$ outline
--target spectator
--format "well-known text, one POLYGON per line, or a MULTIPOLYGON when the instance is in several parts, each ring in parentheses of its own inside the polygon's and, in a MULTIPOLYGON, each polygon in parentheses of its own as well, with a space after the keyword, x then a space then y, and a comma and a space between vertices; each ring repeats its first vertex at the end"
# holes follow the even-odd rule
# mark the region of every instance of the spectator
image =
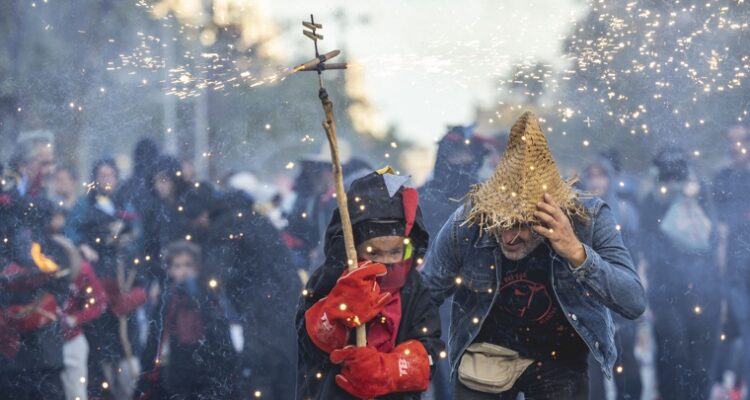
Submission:
POLYGON ((45 197, 49 180, 54 168, 54 148, 52 135, 44 132, 22 133, 13 151, 8 174, 4 177, 0 199, 0 229, 4 238, 0 244, 0 258, 2 270, 0 280, 0 398, 24 399, 64 399, 64 393, 60 373, 63 369, 63 339, 58 321, 55 315, 59 305, 63 304, 67 296, 71 262, 63 246, 50 235, 50 222, 53 207, 45 197))
POLYGON ((674 147, 666 147, 658 152, 653 161, 657 172, 655 189, 645 197, 641 205, 642 247, 645 256, 647 291, 657 339, 657 365, 660 396, 663 400, 678 399, 707 398, 710 385, 708 370, 719 334, 720 274, 715 261, 716 243, 716 227, 709 187, 697 180, 690 166, 689 157, 684 150, 674 147))
POLYGON ((232 388, 235 354, 230 340, 228 320, 220 305, 215 281, 201 280, 202 258, 200 248, 195 244, 182 240, 170 244, 165 250, 165 260, 167 267, 167 284, 165 292, 159 296, 159 305, 155 307, 146 351, 144 355, 146 373, 140 383, 140 399, 168 399, 177 400, 200 399, 228 399, 232 388))
POLYGON ((69 296, 63 307, 62 320, 62 326, 65 343, 63 349, 64 368, 61 377, 67 399, 77 399, 84 400, 88 399, 87 382, 89 381, 88 368, 89 345, 83 332, 82 327, 102 315, 107 307, 107 298, 101 283, 95 273, 89 262, 83 260, 71 242, 66 248, 70 257, 71 265, 78 265, 78 268, 72 268, 73 273, 69 296))
POLYGON ((106 312, 83 327, 91 348, 89 359, 89 390, 93 397, 111 396, 118 400, 129 398, 134 388, 134 380, 138 372, 137 347, 137 326, 133 314, 145 301, 144 283, 142 277, 135 281, 135 268, 141 261, 128 257, 124 250, 130 243, 132 215, 125 211, 115 196, 119 180, 119 173, 113 159, 102 159, 95 162, 91 174, 91 185, 87 194, 79 200, 69 216, 66 226, 66 235, 76 243, 87 261, 91 263, 105 290, 109 306, 106 312), (120 334, 122 329, 127 330, 125 335, 120 334))
MULTIPOLYGON (((739 336, 746 347, 750 340, 750 254, 747 249, 747 245, 750 241, 750 157, 747 153, 747 149, 750 144, 750 135, 747 128, 740 126, 734 126, 728 130, 727 137, 730 163, 717 174, 714 180, 714 198, 718 221, 717 231, 719 239, 717 259, 720 270, 725 278, 725 284, 728 294, 725 299, 729 313, 725 318, 724 325, 736 325, 739 336)), ((750 384, 750 351, 744 350, 739 355, 744 375, 740 381, 744 381, 745 385, 750 384)), ((721 371, 715 371, 714 379, 721 379, 721 371)))
POLYGON ((66 166, 56 168, 54 175, 53 186, 53 192, 51 197, 56 206, 68 212, 74 205, 79 193, 80 184, 77 181, 76 175, 72 167, 66 166))

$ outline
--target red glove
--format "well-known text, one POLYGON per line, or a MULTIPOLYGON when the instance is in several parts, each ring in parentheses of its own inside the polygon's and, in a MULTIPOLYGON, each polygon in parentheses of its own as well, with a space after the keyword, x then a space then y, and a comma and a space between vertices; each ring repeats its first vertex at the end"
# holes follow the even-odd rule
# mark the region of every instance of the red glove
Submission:
POLYGON ((345 347, 348 337, 348 328, 353 328, 366 323, 379 314, 383 307, 390 299, 390 293, 381 294, 380 288, 376 281, 376 277, 387 274, 387 269, 383 264, 366 262, 355 270, 345 272, 327 296, 321 299, 305 312, 306 329, 311 340, 317 347, 328 353, 335 349, 345 347))
POLYGON ((398 392, 422 392, 428 390, 430 370, 429 356, 422 343, 416 340, 410 340, 399 345, 389 353, 382 353, 372 348, 348 346, 340 350, 334 350, 329 357, 334 364, 342 364, 341 373, 335 377, 337 385, 350 394, 361 399, 370 399, 398 392))

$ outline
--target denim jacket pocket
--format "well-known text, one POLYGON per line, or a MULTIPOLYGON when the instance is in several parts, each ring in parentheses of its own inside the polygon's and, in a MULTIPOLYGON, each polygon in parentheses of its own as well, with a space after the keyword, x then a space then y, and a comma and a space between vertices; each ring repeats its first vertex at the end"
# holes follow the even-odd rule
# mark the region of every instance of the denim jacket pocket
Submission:
MULTIPOLYGON (((488 273, 472 271, 468 271, 462 275, 460 284, 464 286, 467 289, 475 293, 493 294, 496 286, 495 279, 493 275, 488 273)), ((491 272, 494 274, 494 271, 491 272)))

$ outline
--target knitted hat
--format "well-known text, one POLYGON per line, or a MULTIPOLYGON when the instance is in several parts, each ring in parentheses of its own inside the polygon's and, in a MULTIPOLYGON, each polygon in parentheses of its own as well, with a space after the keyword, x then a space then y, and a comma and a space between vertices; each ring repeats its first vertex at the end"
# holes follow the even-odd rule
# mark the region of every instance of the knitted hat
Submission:
POLYGON ((569 214, 585 218, 583 207, 577 200, 578 196, 572 186, 575 180, 566 181, 561 176, 552 156, 546 139, 536 116, 530 112, 524 112, 512 127, 507 147, 495 172, 487 181, 474 187, 468 197, 469 213, 467 223, 477 224, 484 230, 509 228, 520 223, 537 223, 534 213, 538 202, 542 201, 545 193, 549 194, 561 208, 569 214))

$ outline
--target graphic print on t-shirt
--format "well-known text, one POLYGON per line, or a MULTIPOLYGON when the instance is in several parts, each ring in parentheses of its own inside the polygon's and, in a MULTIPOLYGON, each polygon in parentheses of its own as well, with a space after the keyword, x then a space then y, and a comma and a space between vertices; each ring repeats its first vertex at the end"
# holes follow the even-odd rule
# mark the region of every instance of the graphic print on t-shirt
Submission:
POLYGON ((544 283, 533 281, 528 278, 528 273, 523 272, 521 273, 513 273, 505 276, 499 290, 500 299, 504 300, 499 305, 505 312, 516 317, 533 322, 544 323, 550 320, 552 315, 556 309, 553 300, 550 295, 548 288, 544 283))
POLYGON ((540 360, 565 360, 586 363, 587 347, 567 320, 554 296, 551 281, 553 262, 548 246, 540 246, 522 260, 510 260, 503 257, 500 272, 498 290, 493 306, 475 341, 491 343, 517 351, 524 357, 540 360))

